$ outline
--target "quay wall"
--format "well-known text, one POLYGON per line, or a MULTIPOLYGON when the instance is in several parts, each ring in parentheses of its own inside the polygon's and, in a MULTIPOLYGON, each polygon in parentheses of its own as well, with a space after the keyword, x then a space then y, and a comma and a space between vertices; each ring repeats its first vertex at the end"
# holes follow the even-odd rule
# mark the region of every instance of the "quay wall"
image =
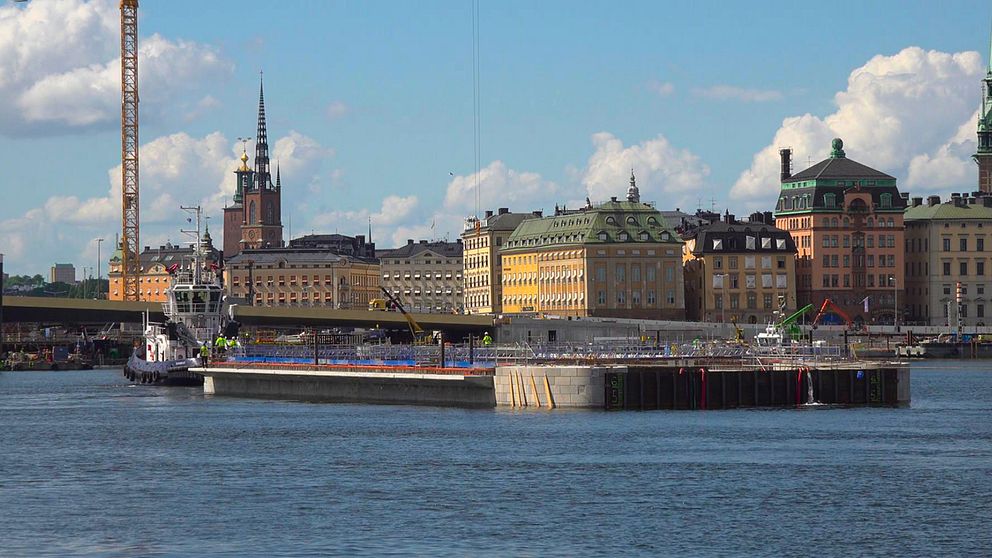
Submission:
POLYGON ((584 408, 619 410, 700 409, 720 409, 754 407, 785 407, 812 403, 846 405, 867 405, 896 406, 909 404, 911 396, 909 367, 902 364, 856 362, 815 368, 780 366, 767 369, 735 367, 712 368, 697 365, 669 366, 644 365, 592 366, 497 366, 494 381, 496 405, 509 407, 584 408))
POLYGON ((495 406, 492 376, 431 373, 398 372, 322 369, 318 370, 233 368, 194 369, 204 377, 204 393, 218 395, 346 403, 397 404, 491 408, 495 406))

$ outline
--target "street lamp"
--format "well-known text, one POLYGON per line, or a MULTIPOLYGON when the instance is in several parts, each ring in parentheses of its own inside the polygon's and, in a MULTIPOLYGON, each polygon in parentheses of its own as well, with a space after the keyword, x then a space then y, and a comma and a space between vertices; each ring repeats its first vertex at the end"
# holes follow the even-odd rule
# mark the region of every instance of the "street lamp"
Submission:
POLYGON ((97 272, 96 295, 96 299, 100 299, 101 295, 101 287, 100 283, 101 273, 101 245, 105 238, 98 238, 96 239, 98 251, 97 260, 97 272))

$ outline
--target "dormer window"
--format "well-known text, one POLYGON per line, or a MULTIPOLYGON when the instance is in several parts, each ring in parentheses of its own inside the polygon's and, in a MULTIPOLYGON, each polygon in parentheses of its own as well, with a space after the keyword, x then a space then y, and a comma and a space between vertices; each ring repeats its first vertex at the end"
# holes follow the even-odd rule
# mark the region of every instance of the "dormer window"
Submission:
POLYGON ((605 231, 601 231, 597 234, 597 238, 601 241, 607 241, 608 239, 608 235, 605 231))
POLYGON ((612 225, 616 225, 616 221, 614 217, 613 216, 610 216, 606 217, 606 223, 612 225))
POLYGON ((638 224, 636 220, 633 216, 629 216, 626 220, 626 223, 632 225, 637 226, 638 224))

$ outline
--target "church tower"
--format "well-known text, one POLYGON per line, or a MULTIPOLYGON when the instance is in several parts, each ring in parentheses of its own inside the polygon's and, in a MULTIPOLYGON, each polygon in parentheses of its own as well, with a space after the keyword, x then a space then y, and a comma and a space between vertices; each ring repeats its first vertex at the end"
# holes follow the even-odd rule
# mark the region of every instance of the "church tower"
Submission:
POLYGON ((254 179, 254 172, 247 165, 249 157, 245 150, 240 159, 241 163, 238 169, 234 171, 236 178, 236 189, 233 198, 233 204, 224 208, 223 250, 225 259, 233 257, 242 251, 242 227, 245 221, 244 204, 244 193, 252 187, 254 179))
POLYGON ((992 38, 990 38, 990 48, 988 66, 986 75, 982 82, 982 106, 978 126, 978 148, 973 157, 979 168, 978 185, 981 192, 992 193, 992 38))
MULTIPOLYGON (((243 194, 243 221, 241 229, 241 241, 245 248, 280 247, 283 245, 281 215, 281 184, 273 184, 270 169, 269 151, 264 103, 264 89, 260 81, 260 89, 255 159, 255 168, 243 194)), ((242 186, 242 176, 239 174, 239 190, 242 186)))

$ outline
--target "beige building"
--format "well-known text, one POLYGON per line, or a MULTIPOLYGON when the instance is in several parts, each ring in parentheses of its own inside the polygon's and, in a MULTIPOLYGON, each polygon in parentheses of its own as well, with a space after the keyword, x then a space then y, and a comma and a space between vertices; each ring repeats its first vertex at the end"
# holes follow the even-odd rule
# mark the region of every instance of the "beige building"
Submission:
POLYGON ((796 246, 790 234, 769 224, 772 216, 756 213, 746 222, 739 222, 728 214, 723 221, 695 227, 683 233, 687 319, 693 321, 754 323, 767 323, 775 318, 774 313, 784 301, 784 310, 788 313, 796 311, 796 246))
POLYGON ((654 206, 641 202, 632 178, 627 201, 618 201, 615 197, 608 202, 575 210, 558 210, 554 216, 524 220, 508 238, 501 251, 502 269, 502 304, 504 313, 532 313, 563 316, 585 317, 589 316, 652 319, 684 319, 684 308, 681 241, 654 206))
POLYGON ((461 240, 454 242, 429 242, 425 239, 415 243, 411 238, 406 245, 396 249, 380 252, 381 285, 401 301, 406 309, 413 312, 434 313, 462 313, 464 309, 463 274, 463 245, 461 240))
POLYGON ((57 263, 50 268, 49 281, 51 283, 57 283, 73 284, 76 282, 74 265, 70 263, 57 263))
POLYGON ((512 232, 525 220, 541 216, 540 212, 528 213, 512 213, 506 208, 500 208, 497 212, 487 211, 482 219, 474 217, 466 219, 461 237, 463 242, 464 312, 471 314, 497 314, 502 312, 502 272, 499 251, 512 232))
POLYGON ((904 312, 904 322, 927 325, 976 326, 990 323, 987 313, 992 312, 992 285, 989 280, 991 273, 989 257, 992 253, 992 196, 978 192, 974 194, 953 194, 950 199, 942 201, 939 196, 929 196, 924 204, 923 198, 914 198, 905 212, 906 283, 900 304, 904 312))
POLYGON ((311 249, 261 249, 244 251, 227 261, 224 271, 225 285, 230 295, 246 300, 254 299, 252 304, 262 306, 323 306, 346 309, 367 309, 370 300, 381 296, 379 286, 380 270, 378 262, 334 254, 325 250, 311 249))

